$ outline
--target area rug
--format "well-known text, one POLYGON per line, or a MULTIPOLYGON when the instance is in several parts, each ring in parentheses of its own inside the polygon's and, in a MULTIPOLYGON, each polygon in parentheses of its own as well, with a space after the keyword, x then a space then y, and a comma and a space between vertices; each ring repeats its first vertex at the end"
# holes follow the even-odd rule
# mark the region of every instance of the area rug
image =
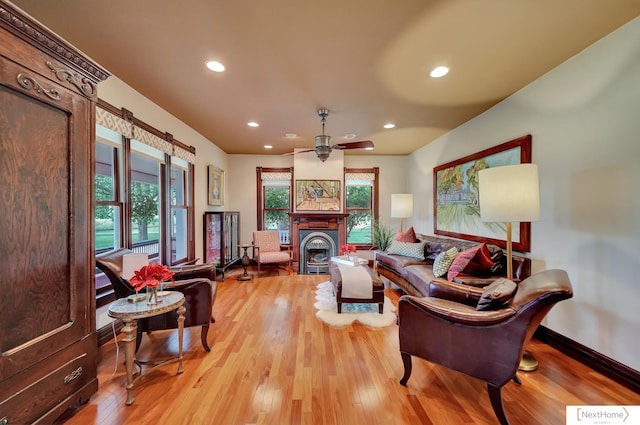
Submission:
POLYGON ((378 303, 343 303, 341 315, 337 313, 337 304, 331 283, 327 281, 319 284, 316 291, 316 300, 314 307, 318 310, 315 317, 332 326, 340 327, 349 325, 356 321, 371 327, 384 327, 396 323, 396 308, 388 297, 384 296, 383 314, 378 313, 378 303))

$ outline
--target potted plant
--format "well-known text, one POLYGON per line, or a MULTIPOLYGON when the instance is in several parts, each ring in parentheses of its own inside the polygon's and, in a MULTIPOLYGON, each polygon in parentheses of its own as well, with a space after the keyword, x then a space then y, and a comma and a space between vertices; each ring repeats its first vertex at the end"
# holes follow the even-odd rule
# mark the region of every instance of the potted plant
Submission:
POLYGON ((393 239, 394 233, 393 229, 392 229, 379 221, 375 221, 373 231, 373 241, 378 250, 386 251, 391 243, 393 239))

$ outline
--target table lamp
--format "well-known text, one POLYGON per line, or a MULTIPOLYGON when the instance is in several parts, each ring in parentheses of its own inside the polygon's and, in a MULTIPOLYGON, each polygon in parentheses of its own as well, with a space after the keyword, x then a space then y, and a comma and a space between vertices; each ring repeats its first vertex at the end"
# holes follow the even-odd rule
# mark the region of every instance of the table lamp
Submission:
MULTIPOLYGON (((483 169, 478 173, 480 214, 482 222, 506 222, 507 278, 513 280, 512 246, 512 222, 529 222, 539 220, 540 216, 538 170, 537 165, 528 163, 483 169)), ((529 371, 537 369, 537 360, 529 353, 525 352, 520 365, 520 370, 529 371)))
POLYGON ((400 227, 400 231, 403 231, 403 219, 405 218, 412 217, 413 213, 413 194, 391 194, 391 218, 401 218, 400 227))

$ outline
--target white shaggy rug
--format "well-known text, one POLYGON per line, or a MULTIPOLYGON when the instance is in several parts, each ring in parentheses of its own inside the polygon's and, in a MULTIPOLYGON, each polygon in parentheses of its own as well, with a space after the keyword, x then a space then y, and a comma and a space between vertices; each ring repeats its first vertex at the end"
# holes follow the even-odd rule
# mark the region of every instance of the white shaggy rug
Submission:
POLYGON ((378 303, 342 303, 342 313, 337 314, 337 304, 331 283, 327 281, 319 284, 316 291, 316 301, 314 306, 317 310, 316 317, 329 325, 339 327, 349 325, 356 321, 371 327, 383 327, 388 326, 396 322, 396 308, 387 296, 384 297, 383 314, 378 313, 378 303))

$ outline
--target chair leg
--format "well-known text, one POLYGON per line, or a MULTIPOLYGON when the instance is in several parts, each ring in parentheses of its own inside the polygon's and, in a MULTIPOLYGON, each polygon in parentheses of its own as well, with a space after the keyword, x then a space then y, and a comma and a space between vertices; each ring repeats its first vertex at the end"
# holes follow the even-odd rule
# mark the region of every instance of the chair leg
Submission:
POLYGON ((404 374, 400 382, 401 385, 406 386, 409 378, 412 372, 412 362, 411 355, 407 354, 408 353, 401 352, 401 356, 403 361, 404 369, 404 374))
POLYGON ((501 396, 501 387, 497 387, 490 384, 487 384, 488 391, 491 404, 498 420, 501 425, 509 425, 509 422, 506 417, 503 407, 501 396))
POLYGON ((209 328, 209 327, 208 323, 207 325, 203 325, 201 329, 201 342, 206 352, 210 352, 211 350, 210 346, 208 345, 207 336, 209 328))

